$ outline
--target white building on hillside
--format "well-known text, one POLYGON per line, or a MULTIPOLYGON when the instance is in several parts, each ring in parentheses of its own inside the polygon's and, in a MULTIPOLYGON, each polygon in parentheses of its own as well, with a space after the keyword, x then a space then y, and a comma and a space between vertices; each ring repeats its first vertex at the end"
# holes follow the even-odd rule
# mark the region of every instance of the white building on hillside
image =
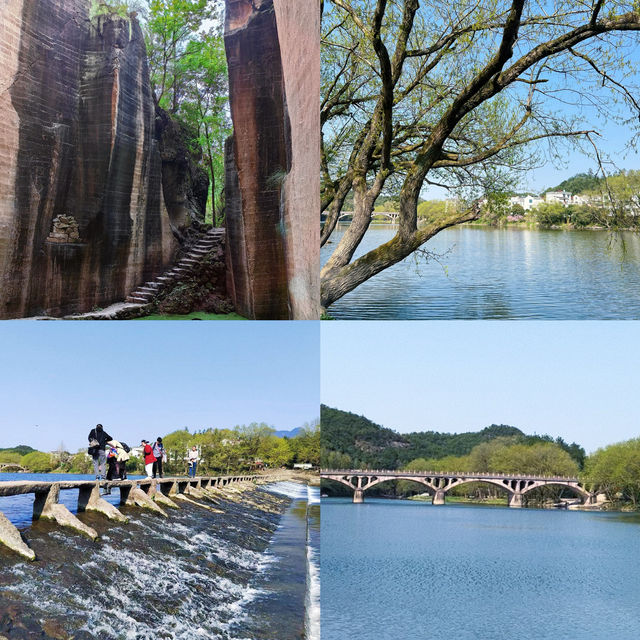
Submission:
POLYGON ((550 191, 545 194, 545 203, 559 203, 566 207, 572 203, 572 194, 568 192, 564 191, 550 191))
POLYGON ((529 195, 523 196, 514 196, 510 197, 510 202, 512 206, 517 205, 521 206, 525 211, 530 211, 531 209, 536 207, 544 201, 543 199, 537 196, 529 195))

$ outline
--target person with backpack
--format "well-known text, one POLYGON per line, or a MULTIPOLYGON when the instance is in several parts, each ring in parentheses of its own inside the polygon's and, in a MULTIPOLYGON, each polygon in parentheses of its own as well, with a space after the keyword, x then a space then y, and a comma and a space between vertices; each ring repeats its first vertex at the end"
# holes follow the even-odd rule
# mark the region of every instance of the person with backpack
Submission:
POLYGON ((156 477, 161 478, 163 477, 163 463, 166 458, 166 455, 161 436, 160 438, 159 436, 153 446, 153 454, 156 459, 153 465, 153 477, 156 478, 156 477))
POLYGON ((154 463, 156 459, 153 453, 153 450, 148 441, 144 439, 140 441, 143 448, 143 453, 145 465, 145 470, 148 478, 153 478, 153 471, 154 463))
POLYGON ((106 457, 108 469, 107 471, 106 478, 108 480, 113 480, 117 477, 118 473, 117 466, 117 459, 118 455, 116 447, 112 445, 108 445, 106 452, 106 457))
POLYGON ((89 444, 87 452, 92 457, 94 465, 94 471, 96 480, 100 480, 104 479, 106 456, 105 450, 107 443, 113 438, 104 431, 102 424, 97 424, 95 428, 90 431, 88 436, 89 444))
POLYGON ((121 480, 125 480, 127 475, 126 468, 127 461, 130 459, 129 451, 130 453, 130 448, 126 443, 115 440, 112 440, 107 444, 116 449, 116 475, 121 480))

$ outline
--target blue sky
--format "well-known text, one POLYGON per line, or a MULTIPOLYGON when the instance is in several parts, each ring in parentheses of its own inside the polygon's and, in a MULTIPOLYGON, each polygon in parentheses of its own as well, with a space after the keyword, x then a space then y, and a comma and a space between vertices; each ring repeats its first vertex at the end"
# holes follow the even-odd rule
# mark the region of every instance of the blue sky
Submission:
POLYGON ((0 448, 26 444, 42 450, 54 450, 62 440, 68 450, 75 451, 86 446, 88 430, 100 421, 110 435, 136 445, 143 438, 151 439, 179 428, 229 427, 263 421, 279 429, 290 430, 319 417, 319 328, 316 322, 51 322, 15 321, 0 323, 0 349, 2 364, 0 371, 0 448))
POLYGON ((640 322, 453 322, 323 322, 322 327, 321 399, 327 405, 366 416, 377 423, 401 432, 432 430, 447 432, 476 431, 493 423, 515 425, 526 433, 548 434, 580 443, 589 452, 610 443, 640 436, 640 413, 638 409, 638 364, 640 360, 640 322))

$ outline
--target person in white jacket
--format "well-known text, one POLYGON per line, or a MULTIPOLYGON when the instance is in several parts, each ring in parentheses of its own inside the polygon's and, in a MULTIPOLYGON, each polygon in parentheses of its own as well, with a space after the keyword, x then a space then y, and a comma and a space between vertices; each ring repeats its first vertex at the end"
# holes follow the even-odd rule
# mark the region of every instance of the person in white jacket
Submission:
POLYGON ((199 458, 197 447, 194 445, 188 454, 189 474, 190 477, 195 478, 197 465, 199 458))

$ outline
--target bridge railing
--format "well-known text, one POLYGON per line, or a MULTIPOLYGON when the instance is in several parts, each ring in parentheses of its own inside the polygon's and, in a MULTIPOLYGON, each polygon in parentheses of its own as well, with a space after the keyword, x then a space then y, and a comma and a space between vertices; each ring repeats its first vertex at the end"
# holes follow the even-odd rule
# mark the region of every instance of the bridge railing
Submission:
POLYGON ((368 475, 402 477, 412 477, 416 476, 435 477, 491 478, 522 480, 536 480, 545 481, 554 480, 566 482, 579 482, 578 478, 570 476, 547 475, 513 474, 486 472, 470 472, 454 471, 450 472, 432 471, 418 471, 402 470, 398 471, 388 470, 321 469, 320 474, 333 475, 360 475, 364 476, 368 475))

